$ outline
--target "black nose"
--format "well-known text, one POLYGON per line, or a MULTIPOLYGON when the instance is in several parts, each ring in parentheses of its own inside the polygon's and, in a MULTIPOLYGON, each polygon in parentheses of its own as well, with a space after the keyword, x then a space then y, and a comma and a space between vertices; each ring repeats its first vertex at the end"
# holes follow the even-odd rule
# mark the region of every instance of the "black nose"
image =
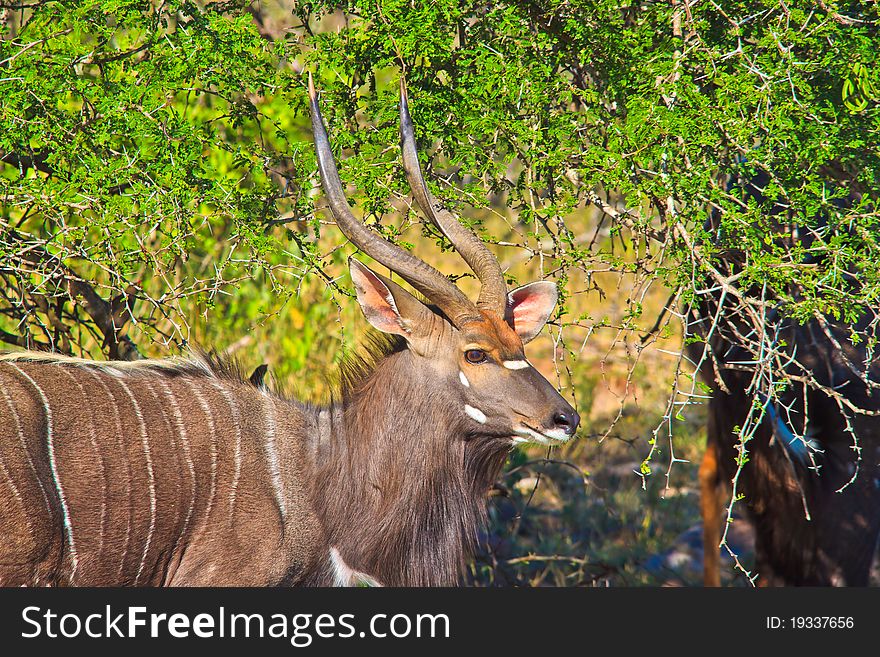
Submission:
POLYGON ((579 414, 573 409, 567 409, 569 410, 557 411, 552 418, 554 428, 561 429, 570 436, 575 433, 579 424, 580 420, 579 414))

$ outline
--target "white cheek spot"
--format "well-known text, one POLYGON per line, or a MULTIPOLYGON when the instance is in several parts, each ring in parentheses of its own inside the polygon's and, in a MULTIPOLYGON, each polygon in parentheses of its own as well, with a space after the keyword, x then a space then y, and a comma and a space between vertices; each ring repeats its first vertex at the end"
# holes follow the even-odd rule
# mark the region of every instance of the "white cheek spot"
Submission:
POLYGON ((523 360, 517 360, 515 361, 503 361, 503 366, 508 369, 513 370, 525 369, 531 367, 530 362, 523 360))
POLYGON ((487 420, 486 415, 480 410, 468 405, 465 405, 464 408, 467 415, 473 419, 481 424, 485 424, 487 420))
POLYGON ((470 385, 469 381, 465 375, 463 371, 460 371, 459 375, 462 385, 466 387, 470 387, 470 385))

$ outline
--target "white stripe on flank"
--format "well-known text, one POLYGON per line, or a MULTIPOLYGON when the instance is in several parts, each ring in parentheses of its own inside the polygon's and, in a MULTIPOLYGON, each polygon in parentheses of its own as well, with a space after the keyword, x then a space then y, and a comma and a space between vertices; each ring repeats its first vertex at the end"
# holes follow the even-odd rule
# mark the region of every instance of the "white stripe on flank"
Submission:
MULTIPOLYGON (((172 472, 180 478, 174 482, 174 489, 177 499, 170 499, 162 505, 163 509, 173 510, 174 516, 173 528, 177 529, 183 505, 180 500, 182 492, 181 478, 182 466, 176 428, 172 423, 155 386, 151 385, 145 388, 142 392, 150 395, 151 403, 155 402, 158 412, 151 417, 151 421, 161 421, 164 425, 164 431, 157 427, 155 423, 151 423, 150 437, 167 438, 167 445, 160 443, 158 447, 158 453, 163 454, 173 455, 175 461, 172 472)), ((166 566, 161 585, 166 586, 169 581, 169 567, 166 566)), ((157 479, 157 483, 164 479, 168 482, 167 475, 160 470, 157 479)), ((176 546, 181 534, 177 534, 172 540, 176 546)), ((176 567, 171 570, 171 579, 176 571, 176 567)), ((172 555, 174 550, 170 550, 172 555)))
POLYGON ((181 536, 185 538, 194 509, 196 497, 196 474, 185 426, 183 421, 182 414, 172 391, 165 380, 160 378, 158 381, 171 408, 175 427, 180 438, 191 479, 190 505, 181 532, 181 536))
POLYGON ((114 416, 117 433, 117 441, 120 451, 121 461, 124 465, 126 477, 125 489, 129 502, 126 518, 126 533, 117 576, 121 580, 130 542, 132 517, 131 500, 131 469, 127 453, 127 448, 123 439, 124 429, 122 423, 118 405, 115 397, 106 383, 99 375, 97 370, 84 368, 99 384, 104 390, 112 404, 115 412, 114 416))
POLYGON ((213 418, 211 414, 211 410, 204 397, 199 390, 197 384, 191 387, 193 393, 206 415, 210 440, 211 470, 211 477, 209 493, 209 499, 204 518, 210 522, 210 515, 213 508, 216 491, 217 467, 216 428, 213 418))
POLYGON ((470 385, 469 381, 465 375, 463 371, 460 371, 459 375, 461 383, 466 387, 470 387, 470 385))
POLYGON ((280 466, 276 443, 276 424, 274 410, 274 405, 272 399, 268 397, 264 397, 265 402, 264 407, 268 404, 269 410, 266 414, 267 422, 265 444, 267 459, 270 472, 276 501, 282 518, 282 522, 286 521, 286 515, 287 507, 281 479, 280 466))
POLYGON ((52 416, 48 400, 44 392, 36 382, 23 370, 13 363, 8 363, 31 383, 38 393, 44 408, 46 419, 47 444, 51 470, 52 474, 63 512, 63 521, 72 563, 72 569, 70 578, 71 584, 75 577, 78 561, 70 518, 69 508, 58 473, 52 434, 52 416))
MULTIPOLYGON (((107 481, 104 460, 103 456, 97 442, 94 423, 94 415, 90 407, 89 412, 90 423, 89 426, 89 437, 90 443, 100 470, 101 486, 101 511, 99 541, 97 550, 96 559, 100 562, 100 556, 103 549, 103 545, 106 523, 106 483, 107 481)), ((63 366, 59 368, 62 371, 72 380, 79 390, 83 400, 83 405, 87 404, 88 399, 84 388, 77 378, 71 373, 67 367, 63 366)))
POLYGON ((528 361, 524 360, 518 360, 514 361, 503 361, 503 366, 508 369, 513 370, 525 369, 531 367, 531 365, 528 361))
POLYGON ((1 454, 0 454, 0 471, 8 482, 14 498, 17 500, 22 511, 22 516, 25 520, 28 526, 29 531, 32 535, 34 534, 31 522, 30 515, 27 511, 25 504, 20 492, 17 487, 14 480, 6 467, 1 454))
POLYGON ((119 379, 119 383, 131 400, 139 424, 139 428, 146 461, 150 496, 150 522, 149 531, 142 554, 141 561, 134 583, 137 584, 144 568, 155 529, 157 502, 156 497, 155 478, 145 422, 140 407, 131 391, 122 379, 119 379))
POLYGON ((473 419, 481 424, 485 424, 487 420, 486 415, 480 410, 468 405, 464 405, 464 409, 467 415, 473 419))
POLYGON ((211 380, 212 386, 221 393, 228 404, 232 415, 232 419, 235 431, 234 473, 230 488, 229 502, 230 516, 230 522, 234 521, 232 517, 242 465, 241 447, 242 439, 242 433, 240 421, 240 412, 236 404, 233 396, 222 385, 211 380))
MULTIPOLYGON (((31 468, 34 473, 34 477, 42 493, 48 510, 48 497, 40 479, 36 475, 36 471, 26 447, 24 440, 24 436, 18 415, 11 400, 1 385, 0 387, 0 395, 2 395, 11 412, 16 428, 19 440, 24 450, 31 468)), ((26 521, 30 534, 34 537, 34 531, 32 521, 30 515, 27 510, 24 500, 4 462, 0 454, 0 463, 4 476, 8 479, 13 495, 19 503, 22 509, 22 516, 26 521)))

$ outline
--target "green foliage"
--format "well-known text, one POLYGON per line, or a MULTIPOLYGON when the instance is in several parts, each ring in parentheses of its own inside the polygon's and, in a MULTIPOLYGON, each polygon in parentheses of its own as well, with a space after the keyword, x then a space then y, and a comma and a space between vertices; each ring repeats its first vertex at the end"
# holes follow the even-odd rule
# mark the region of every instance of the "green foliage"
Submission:
MULTIPOLYGON (((183 342, 189 337, 184 323, 191 298, 202 308, 215 307, 227 283, 255 281, 258 289, 268 284, 276 295, 285 292, 274 273, 284 260, 268 228, 284 213, 300 217, 312 212, 311 200, 294 186, 278 188, 279 173, 303 164, 303 158, 290 159, 301 147, 290 145, 298 127, 291 123, 290 89, 299 79, 278 64, 285 48, 265 42, 241 7, 211 5, 201 8, 190 2, 119 2, 47 2, 27 14, 2 43, 4 67, 1 150, 7 164, 1 177, 6 256, 22 256, 21 243, 33 238, 45 252, 63 258, 76 273, 112 291, 134 286, 139 303, 133 314, 146 338, 183 342), (168 321, 150 321, 158 315, 168 321)), ((10 323, 34 343, 60 347, 52 333, 42 336, 23 295, 18 295, 5 310, 10 323)), ((308 267, 315 262, 316 251, 306 248, 296 253, 308 267)), ((10 272, 27 289, 27 266, 10 272)), ((71 307, 66 310, 74 324, 80 319, 71 307)))
MULTIPOLYGON (((218 272, 234 266, 229 251, 233 244, 275 283, 273 254, 291 237, 272 223, 281 217, 309 220, 313 212, 314 164, 304 130, 302 83, 291 60, 316 70, 334 143, 349 156, 341 167, 367 217, 382 218, 405 187, 396 160, 396 81, 403 72, 411 89, 418 136, 423 144, 440 144, 431 161, 454 174, 454 187, 435 190, 446 200, 479 205, 501 196, 529 237, 553 239, 557 266, 564 270, 594 258, 564 219, 597 189, 612 190, 634 211, 623 224, 635 231, 659 220, 666 231, 682 226, 693 240, 672 240, 667 257, 689 263, 696 243, 706 254, 733 246, 752 255, 744 283, 766 282, 804 318, 816 311, 852 317, 877 297, 876 266, 877 220, 872 204, 876 189, 878 120, 875 5, 852 3, 835 13, 770 1, 738 2, 721 11, 710 4, 689 9, 683 20, 675 3, 626 7, 614 2, 495 3, 321 2, 295 7, 293 38, 271 40, 260 34, 244 3, 96 1, 45 2, 22 14, 2 44, 4 65, 1 149, 7 163, 3 176, 4 210, 11 222, 44 239, 60 253, 112 267, 115 286, 168 269, 195 250, 213 254, 218 272), (828 240, 812 249, 836 253, 829 270, 797 266, 804 253, 774 248, 767 212, 771 201, 745 204, 724 185, 724 175, 757 172, 773 176, 772 196, 790 203, 791 222, 811 226, 819 215, 829 220, 828 240), (722 210, 726 243, 711 244, 700 234, 708 209, 722 210), (870 279, 856 291, 840 284, 840 271, 861 269, 870 279), (347 19, 340 29, 319 29, 321 19, 341 10, 347 19), (864 203, 843 211, 834 203, 857 188, 864 203)), ((295 239, 303 273, 316 265, 319 253, 311 239, 295 239)), ((670 286, 690 286, 688 268, 664 268, 658 272, 670 286)))

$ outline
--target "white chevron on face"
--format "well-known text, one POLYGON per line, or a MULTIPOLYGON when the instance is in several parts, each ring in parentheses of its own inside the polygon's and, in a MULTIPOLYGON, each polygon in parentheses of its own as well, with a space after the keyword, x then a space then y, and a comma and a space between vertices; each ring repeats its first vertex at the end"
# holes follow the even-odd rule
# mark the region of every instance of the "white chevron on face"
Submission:
POLYGON ((476 421, 481 424, 485 424, 487 420, 486 415, 480 410, 469 405, 465 405, 464 408, 466 414, 470 417, 476 421))

